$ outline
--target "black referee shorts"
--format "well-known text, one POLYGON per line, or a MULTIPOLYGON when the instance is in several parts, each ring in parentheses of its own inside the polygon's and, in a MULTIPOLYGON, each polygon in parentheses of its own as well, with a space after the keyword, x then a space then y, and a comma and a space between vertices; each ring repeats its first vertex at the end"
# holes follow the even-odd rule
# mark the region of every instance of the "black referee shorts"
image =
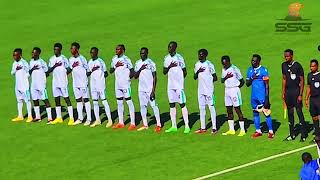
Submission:
POLYGON ((310 103, 309 107, 310 105, 309 110, 310 114, 312 117, 316 117, 320 115, 320 96, 316 96, 318 97, 310 97, 310 103))
POLYGON ((285 101, 288 109, 291 108, 295 107, 298 108, 302 108, 302 101, 300 101, 299 104, 297 100, 300 93, 300 90, 298 89, 287 89, 286 93, 285 94, 285 101))

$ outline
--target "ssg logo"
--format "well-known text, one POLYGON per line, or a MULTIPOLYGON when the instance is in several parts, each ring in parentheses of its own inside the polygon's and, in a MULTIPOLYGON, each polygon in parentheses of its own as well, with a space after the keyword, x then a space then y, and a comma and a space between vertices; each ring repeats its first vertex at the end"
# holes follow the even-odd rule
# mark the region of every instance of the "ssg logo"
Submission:
POLYGON ((295 2, 297 3, 293 3, 288 6, 288 15, 283 19, 277 19, 282 21, 275 24, 275 32, 311 32, 311 27, 312 23, 307 21, 311 19, 303 19, 300 14, 300 10, 305 7, 304 6, 303 4, 299 3, 295 2))

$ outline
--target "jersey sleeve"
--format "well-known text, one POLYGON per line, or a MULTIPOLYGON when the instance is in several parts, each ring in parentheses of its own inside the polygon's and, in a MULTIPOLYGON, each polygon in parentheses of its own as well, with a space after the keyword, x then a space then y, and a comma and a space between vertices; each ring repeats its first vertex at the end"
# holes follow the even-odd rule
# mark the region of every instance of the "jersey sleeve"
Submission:
POLYGON ((297 74, 299 76, 304 76, 304 72, 303 68, 299 62, 298 66, 299 64, 297 74))
POLYGON ((265 68, 263 68, 262 75, 262 77, 264 81, 268 81, 269 79, 269 74, 267 69, 265 68))
POLYGON ((50 68, 54 66, 52 58, 50 58, 49 61, 48 65, 49 67, 50 68))
POLYGON ((242 77, 241 72, 239 68, 235 67, 234 66, 235 75, 236 73, 236 78, 239 80, 243 79, 243 75, 242 77))
POLYGON ((104 72, 108 71, 107 70, 107 68, 105 63, 102 59, 100 60, 101 66, 101 70, 104 72))
POLYGON ((248 68, 246 75, 246 80, 250 80, 252 76, 252 73, 251 68, 248 68))
POLYGON ((225 71, 226 70, 222 69, 221 76, 221 78, 224 78, 226 76, 225 71))
POLYGON ((211 74, 215 74, 216 73, 214 65, 211 63, 209 63, 209 70, 211 74))
POLYGON ((12 64, 11 75, 15 75, 16 71, 15 63, 12 64))
POLYGON ((151 64, 151 70, 152 72, 156 72, 156 65, 153 61, 151 64))
POLYGON ((138 66, 139 62, 138 60, 135 64, 134 71, 137 72, 139 71, 139 67, 138 66))
POLYGON ((311 73, 309 73, 307 77, 307 85, 311 85, 311 73))
POLYGON ((45 61, 43 60, 41 60, 41 65, 44 72, 47 72, 48 71, 48 67, 45 61))
POLYGON ((71 68, 68 60, 66 57, 62 57, 64 66, 66 67, 64 68, 71 68))
POLYGON ((285 75, 285 69, 284 68, 285 64, 283 62, 281 67, 282 71, 282 75, 285 75))
POLYGON ((199 68, 198 63, 196 63, 194 67, 194 73, 198 73, 197 72, 199 68))
POLYGON ((23 61, 23 69, 28 75, 29 73, 29 64, 25 61, 23 61))
POLYGON ((130 59, 128 57, 127 59, 127 68, 130 69, 134 68, 130 59))
POLYGON ((165 57, 164 60, 164 67, 167 68, 168 68, 171 62, 170 62, 169 58, 165 57))
POLYGON ((81 59, 83 68, 87 71, 88 71, 88 64, 86 58, 82 56, 81 59))
POLYGON ((179 63, 180 61, 179 65, 182 69, 185 68, 186 68, 185 62, 183 57, 181 56, 179 56, 179 61, 180 59, 179 63))
POLYGON ((115 62, 114 58, 112 58, 110 66, 112 66, 110 67, 115 69, 115 62))

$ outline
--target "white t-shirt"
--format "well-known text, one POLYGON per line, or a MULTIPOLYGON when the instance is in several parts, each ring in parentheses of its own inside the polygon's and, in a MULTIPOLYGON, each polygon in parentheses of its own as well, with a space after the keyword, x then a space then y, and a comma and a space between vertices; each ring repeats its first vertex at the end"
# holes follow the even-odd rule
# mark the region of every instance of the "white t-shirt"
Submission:
POLYGON ((147 64, 146 68, 140 72, 139 79, 139 84, 138 91, 147 92, 152 92, 153 86, 153 77, 152 73, 155 72, 156 72, 156 66, 154 62, 150 59, 149 58, 143 61, 141 59, 136 62, 135 65, 135 71, 137 72, 143 66, 141 65, 147 64))
POLYGON ((29 66, 26 60, 25 60, 21 58, 18 62, 15 61, 12 66, 11 74, 14 75, 15 75, 15 89, 21 91, 26 92, 24 91, 29 90, 29 83, 28 79, 29 75, 29 66), (21 68, 23 69, 17 70, 15 69, 19 66, 23 67, 21 68))
POLYGON ((180 54, 176 53, 172 58, 170 54, 168 54, 164 59, 164 67, 167 68, 171 63, 172 62, 176 62, 178 66, 170 68, 168 72, 168 89, 180 89, 180 90, 184 89, 184 79, 183 70, 181 69, 185 68, 185 63, 183 58, 180 54))
POLYGON ((48 70, 48 68, 46 62, 42 59, 41 58, 37 60, 31 59, 30 62, 30 69, 31 69, 36 66, 38 66, 39 69, 36 69, 32 71, 31 78, 32 76, 31 88, 34 89, 42 91, 43 90, 46 88, 46 73, 48 70))
POLYGON ((119 57, 116 55, 112 58, 111 67, 115 69, 115 88, 118 89, 128 89, 130 86, 130 69, 134 68, 133 67, 133 66, 130 59, 126 56, 124 55, 120 57, 119 57), (116 62, 121 62, 125 65, 116 68, 115 65, 118 63, 116 62))
POLYGON ((240 85, 240 81, 238 80, 243 79, 243 78, 239 69, 235 65, 231 65, 228 69, 224 69, 223 67, 222 72, 222 78, 223 78, 229 73, 233 74, 233 77, 227 79, 224 83, 226 88, 237 87, 240 85))
POLYGON ((88 79, 86 73, 88 69, 88 66, 87 61, 85 57, 81 55, 77 56, 79 57, 73 57, 73 56, 69 58, 69 60, 70 68, 72 69, 73 87, 87 87, 88 85, 88 79), (78 62, 79 65, 73 68, 72 65, 78 62))
POLYGON ((49 60, 49 66, 50 68, 54 66, 57 63, 61 62, 63 64, 60 66, 56 67, 53 71, 53 78, 52 83, 53 87, 66 88, 68 85, 67 73, 67 69, 65 68, 70 68, 70 66, 68 60, 64 55, 59 55, 61 56, 57 57, 54 55, 49 60))
POLYGON ((104 72, 107 71, 106 66, 104 62, 101 58, 99 58, 95 60, 90 59, 88 63, 88 69, 90 73, 91 71, 92 72, 91 75, 90 82, 91 91, 96 91, 101 92, 105 90, 105 81, 104 72), (93 71, 93 73, 92 70, 95 67, 99 67, 97 70, 93 71))
POLYGON ((202 62, 198 61, 195 65, 194 72, 196 73, 200 68, 204 68, 205 70, 202 72, 198 74, 198 93, 201 94, 208 95, 212 95, 214 91, 213 77, 212 75, 216 73, 214 66, 209 60, 204 61, 206 62, 202 62))

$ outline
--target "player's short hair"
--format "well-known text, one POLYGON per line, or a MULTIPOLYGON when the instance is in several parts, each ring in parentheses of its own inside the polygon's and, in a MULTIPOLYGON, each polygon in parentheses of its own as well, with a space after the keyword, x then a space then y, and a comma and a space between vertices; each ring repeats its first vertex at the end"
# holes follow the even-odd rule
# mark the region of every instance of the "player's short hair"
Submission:
POLYGON ((125 45, 123 44, 118 44, 117 46, 122 48, 125 53, 125 45))
POLYGON ((78 49, 80 49, 80 44, 78 42, 74 42, 70 45, 73 47, 73 46, 77 48, 78 49))
POLYGON ((261 60, 261 56, 258 54, 253 54, 252 58, 253 57, 256 57, 260 62, 261 60))
POLYGON ((175 41, 171 41, 170 40, 169 45, 172 44, 174 44, 176 48, 177 46, 177 42, 175 41))
POLYGON ((15 48, 13 52, 18 52, 16 53, 22 54, 22 49, 20 48, 15 48))
POLYGON ((309 64, 314 63, 318 66, 318 60, 317 59, 313 59, 309 62, 311 63, 309 64))
POLYGON ((287 49, 283 52, 289 52, 292 56, 293 54, 293 50, 291 49, 287 49))
POLYGON ((205 49, 200 49, 198 52, 198 53, 203 52, 205 55, 206 57, 208 55, 208 51, 205 49))
POLYGON ((312 155, 308 152, 304 152, 301 157, 301 158, 303 162, 307 162, 308 160, 312 160, 312 155))
POLYGON ((143 50, 145 50, 148 54, 148 48, 146 47, 142 47, 140 51, 143 50))
POLYGON ((96 47, 92 47, 91 50, 95 50, 95 51, 99 52, 99 49, 96 47))
POLYGON ((54 46, 54 48, 57 47, 61 49, 62 49, 62 44, 60 43, 55 43, 54 46))
POLYGON ((41 49, 38 47, 34 47, 33 50, 37 51, 40 55, 41 53, 41 49))
POLYGON ((227 55, 225 55, 221 57, 221 63, 224 59, 225 60, 229 62, 230 62, 230 57, 227 55))

